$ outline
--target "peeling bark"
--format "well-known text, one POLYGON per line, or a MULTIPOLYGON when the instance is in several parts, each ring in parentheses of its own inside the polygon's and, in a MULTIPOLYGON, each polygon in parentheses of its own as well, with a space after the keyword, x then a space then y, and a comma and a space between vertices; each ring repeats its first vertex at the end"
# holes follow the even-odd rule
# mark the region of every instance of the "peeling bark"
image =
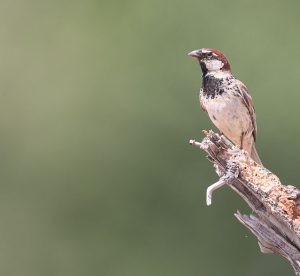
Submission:
POLYGON ((293 267, 296 274, 300 276, 300 192, 296 187, 282 185, 278 177, 267 169, 253 161, 246 152, 237 148, 228 140, 223 136, 210 131, 205 133, 206 136, 201 143, 191 140, 190 144, 200 148, 208 154, 208 159, 213 163, 220 180, 208 188, 207 193, 207 204, 210 205, 211 201, 212 192, 226 183, 241 196, 247 203, 257 216, 250 215, 243 215, 238 212, 235 216, 244 225, 257 237, 261 252, 266 253, 275 253, 280 255, 287 259, 293 267))

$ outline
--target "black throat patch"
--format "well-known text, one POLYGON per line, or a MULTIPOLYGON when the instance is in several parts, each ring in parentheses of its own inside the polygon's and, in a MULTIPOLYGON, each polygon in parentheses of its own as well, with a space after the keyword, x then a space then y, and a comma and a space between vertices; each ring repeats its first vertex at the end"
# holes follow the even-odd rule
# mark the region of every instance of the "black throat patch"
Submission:
POLYGON ((227 78, 217 78, 211 75, 206 74, 206 75, 203 76, 203 95, 204 95, 210 98, 214 98, 216 97, 214 96, 221 95, 224 93, 224 82, 226 82, 227 78))
POLYGON ((201 62, 200 59, 198 60, 202 71, 202 76, 206 75, 208 71, 204 62, 201 62))

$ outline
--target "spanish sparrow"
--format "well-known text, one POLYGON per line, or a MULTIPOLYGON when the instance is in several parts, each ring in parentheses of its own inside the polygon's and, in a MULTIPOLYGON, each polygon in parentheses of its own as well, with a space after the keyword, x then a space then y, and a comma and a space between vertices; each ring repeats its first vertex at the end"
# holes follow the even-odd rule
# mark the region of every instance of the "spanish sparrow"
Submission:
POLYGON ((262 164, 255 147, 256 136, 257 132, 256 117, 252 99, 248 91, 246 86, 232 75, 230 65, 224 54, 217 50, 210 48, 203 48, 189 53, 189 55, 195 58, 199 61, 202 72, 202 87, 199 94, 200 104, 203 110, 207 112, 210 118, 217 128, 237 146, 241 149, 247 151, 253 160, 260 164, 262 164))

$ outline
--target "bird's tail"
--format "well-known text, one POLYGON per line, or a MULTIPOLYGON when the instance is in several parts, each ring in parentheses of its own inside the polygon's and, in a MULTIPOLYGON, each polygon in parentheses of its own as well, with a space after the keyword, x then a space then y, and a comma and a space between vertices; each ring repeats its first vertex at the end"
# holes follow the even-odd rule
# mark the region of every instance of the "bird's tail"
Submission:
POLYGON ((251 152, 251 158, 257 163, 261 165, 262 165, 262 163, 258 154, 256 150, 255 144, 253 144, 251 152))

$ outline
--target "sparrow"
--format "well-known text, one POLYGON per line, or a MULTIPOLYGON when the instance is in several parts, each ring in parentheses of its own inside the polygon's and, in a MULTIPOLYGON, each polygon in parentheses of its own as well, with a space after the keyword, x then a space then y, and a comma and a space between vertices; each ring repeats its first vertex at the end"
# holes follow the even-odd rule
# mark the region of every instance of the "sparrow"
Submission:
POLYGON ((199 95, 200 105, 203 110, 207 112, 211 120, 221 133, 231 140, 237 147, 246 151, 256 163, 262 164, 255 147, 257 132, 256 116, 251 95, 250 95, 246 86, 239 80, 234 77, 231 71, 231 67, 225 55, 219 51, 211 48, 203 48, 190 52, 188 55, 198 60, 202 71, 202 86, 199 95))

